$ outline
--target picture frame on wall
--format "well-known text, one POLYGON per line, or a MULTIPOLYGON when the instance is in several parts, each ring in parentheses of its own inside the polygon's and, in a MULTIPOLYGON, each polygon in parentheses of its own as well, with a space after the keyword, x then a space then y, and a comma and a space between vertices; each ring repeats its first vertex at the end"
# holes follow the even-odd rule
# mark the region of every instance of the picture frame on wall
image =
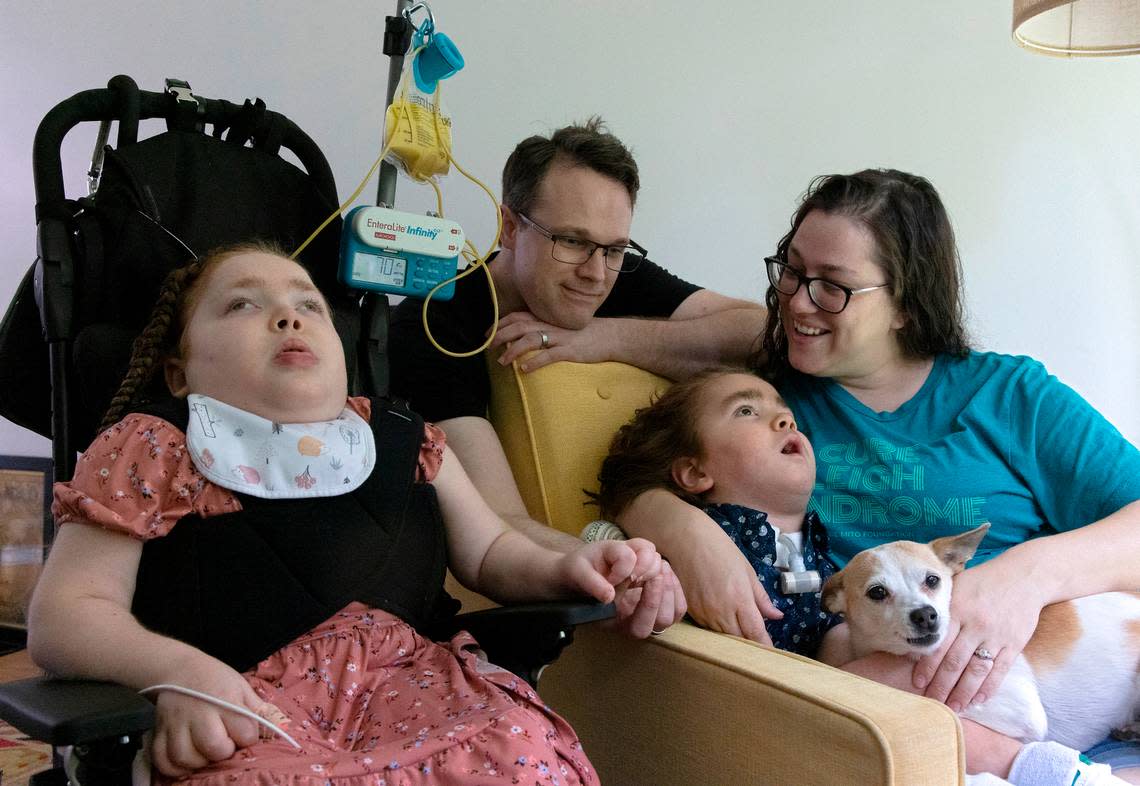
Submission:
POLYGON ((54 530, 51 514, 52 461, 48 458, 0 455, 0 645, 6 649, 25 645, 28 601, 40 573, 54 530))

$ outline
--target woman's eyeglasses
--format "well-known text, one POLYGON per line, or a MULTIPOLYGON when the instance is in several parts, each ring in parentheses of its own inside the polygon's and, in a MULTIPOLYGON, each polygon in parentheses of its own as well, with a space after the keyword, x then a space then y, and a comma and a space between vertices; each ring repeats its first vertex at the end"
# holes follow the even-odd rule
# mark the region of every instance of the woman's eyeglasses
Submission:
POLYGON ((838 314, 845 309, 852 296, 884 288, 889 288, 890 284, 885 284, 855 289, 838 284, 823 278, 807 276, 787 264, 778 257, 773 256, 764 258, 770 283, 777 292, 789 296, 794 295, 802 285, 806 285, 810 301, 827 313, 838 314))

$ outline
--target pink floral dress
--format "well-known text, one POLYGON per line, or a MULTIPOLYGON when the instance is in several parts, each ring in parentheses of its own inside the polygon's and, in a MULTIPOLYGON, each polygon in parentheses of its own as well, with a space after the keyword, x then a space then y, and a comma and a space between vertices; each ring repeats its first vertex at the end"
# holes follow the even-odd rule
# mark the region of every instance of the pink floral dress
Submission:
MULTIPOLYGON (((299 751, 280 738, 263 740, 178 782, 205 786, 253 784, 307 786, 394 786, 398 784, 598 784, 598 780, 572 728, 544 704, 527 682, 476 657, 476 641, 464 631, 445 643, 432 643, 391 613, 353 603, 244 673, 254 690, 290 717, 285 729, 302 747, 299 751)), ((185 515, 214 516, 241 509, 235 495, 201 477, 188 458, 183 432, 161 419, 133 414, 99 436, 81 458, 73 481, 56 485, 53 511, 60 523, 87 523, 145 539, 164 536, 185 515)), ((419 480, 431 482, 443 458, 444 434, 427 424, 419 459, 419 480)), ((368 399, 350 399, 350 405, 368 421, 370 409, 368 399)))

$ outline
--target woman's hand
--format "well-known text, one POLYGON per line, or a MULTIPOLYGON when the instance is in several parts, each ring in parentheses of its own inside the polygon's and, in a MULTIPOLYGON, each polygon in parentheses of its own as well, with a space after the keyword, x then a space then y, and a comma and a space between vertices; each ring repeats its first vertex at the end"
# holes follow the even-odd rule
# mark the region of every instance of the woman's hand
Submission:
POLYGON ((715 631, 740 636, 771 645, 764 623, 765 618, 779 620, 783 615, 770 600, 742 552, 708 515, 664 489, 651 489, 639 495, 618 517, 618 522, 626 532, 650 538, 664 554, 683 587, 689 612, 700 625, 715 631))
POLYGON ((1035 630, 1044 601, 1020 572, 1007 569, 999 558, 955 575, 951 605, 951 625, 944 644, 939 650, 919 660, 914 669, 914 685, 929 697, 948 704, 956 713, 974 703, 981 703, 994 694, 1035 630), (992 660, 981 656, 992 655, 992 660))
POLYGON ((689 548, 675 550, 670 556, 670 562, 684 587, 690 615, 702 626, 718 632, 744 637, 770 646, 772 642, 765 628, 765 619, 780 619, 783 615, 770 600, 752 567, 739 549, 724 532, 702 512, 693 508, 694 513, 705 519, 700 528, 694 530, 689 548))
MULTIPOLYGON (((229 758, 237 749, 251 745, 259 739, 259 725, 250 719, 197 698, 170 691, 160 691, 156 699, 157 718, 151 753, 153 764, 164 775, 175 778, 182 777, 213 762, 229 758)), ((265 717, 280 716, 280 710, 258 696, 242 676, 230 667, 201 653, 196 653, 192 661, 171 669, 169 683, 199 691, 248 709, 265 717)))

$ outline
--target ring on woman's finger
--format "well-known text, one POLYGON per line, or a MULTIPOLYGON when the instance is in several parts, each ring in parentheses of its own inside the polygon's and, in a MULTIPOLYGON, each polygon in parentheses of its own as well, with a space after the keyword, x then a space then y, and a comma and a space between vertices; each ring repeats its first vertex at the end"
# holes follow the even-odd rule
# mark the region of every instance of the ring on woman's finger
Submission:
POLYGON ((995 659, 995 655, 990 650, 983 646, 979 646, 975 651, 973 655, 981 660, 987 661, 991 661, 995 659))
POLYGON ((550 342, 548 334, 540 331, 539 333, 540 339, 540 345, 542 349, 546 349, 550 347, 550 342))

